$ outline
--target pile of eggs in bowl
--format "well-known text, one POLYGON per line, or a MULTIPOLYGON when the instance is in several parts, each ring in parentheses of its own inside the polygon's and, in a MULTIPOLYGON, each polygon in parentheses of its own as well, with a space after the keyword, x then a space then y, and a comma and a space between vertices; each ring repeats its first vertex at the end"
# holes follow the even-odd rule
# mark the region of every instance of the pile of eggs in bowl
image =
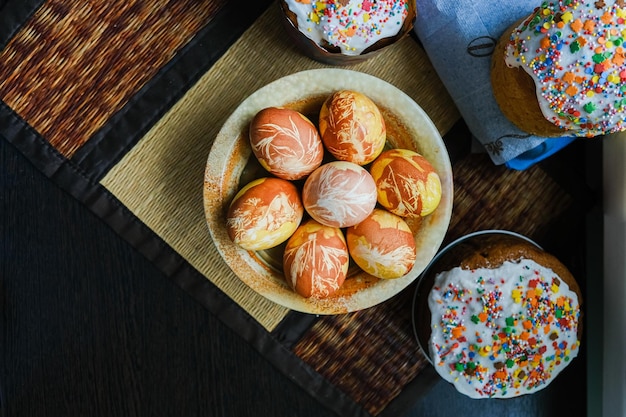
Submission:
POLYGON ((286 242, 282 263, 287 284, 303 297, 326 298, 338 290, 346 279, 351 261, 368 274, 383 279, 399 278, 410 271, 416 259, 416 250, 413 232, 404 219, 427 216, 436 209, 441 199, 441 182, 431 163, 418 153, 408 149, 385 149, 386 139, 385 121, 378 106, 365 95, 355 91, 341 90, 329 95, 320 108, 317 126, 302 113, 289 108, 269 107, 257 112, 250 124, 249 137, 253 155, 268 174, 244 184, 230 203, 226 217, 228 235, 233 242, 245 250, 260 251, 276 247, 286 242))

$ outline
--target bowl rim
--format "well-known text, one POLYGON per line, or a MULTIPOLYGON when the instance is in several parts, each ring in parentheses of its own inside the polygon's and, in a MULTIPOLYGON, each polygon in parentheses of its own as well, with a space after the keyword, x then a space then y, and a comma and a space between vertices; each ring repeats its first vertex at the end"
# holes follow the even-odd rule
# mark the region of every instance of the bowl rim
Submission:
POLYGON ((516 232, 502 229, 485 229, 472 232, 457 238, 446 245, 434 256, 430 262, 419 275, 413 297, 411 308, 411 315, 413 335, 421 352, 426 358, 431 365, 434 365, 430 356, 428 348, 422 345, 417 328, 416 310, 419 296, 420 296, 423 282, 423 278, 427 275, 431 267, 446 253, 457 245, 467 240, 483 235, 504 235, 513 236, 522 239, 543 250, 543 248, 536 242, 528 237, 516 232))
MULTIPOLYGON (((453 190, 451 165, 447 149, 438 130, 426 113, 414 100, 401 90, 388 82, 366 73, 340 68, 323 68, 297 72, 277 79, 258 89, 240 103, 227 119, 216 136, 207 159, 204 182, 203 202, 206 221, 213 241, 222 259, 240 280, 267 299, 293 310, 313 314, 340 314, 368 308, 387 300, 414 282, 438 250, 448 229, 452 211, 453 190), (253 274, 272 274, 268 267, 258 264, 259 260, 254 254, 237 247, 229 239, 225 240, 225 232, 215 220, 223 209, 214 199, 225 194, 221 184, 224 173, 234 167, 223 161, 225 154, 217 151, 226 147, 226 156, 231 155, 237 139, 231 132, 242 132, 256 112, 265 107, 298 101, 304 98, 327 94, 340 89, 352 89, 363 92, 383 107, 396 100, 404 104, 394 115, 428 137, 428 145, 436 155, 436 160, 430 160, 437 170, 442 184, 442 197, 436 219, 439 232, 437 236, 429 236, 428 252, 422 253, 422 258, 406 276, 391 280, 382 280, 374 285, 343 298, 315 299, 305 299, 289 289, 290 295, 277 288, 264 288, 242 275, 246 273, 253 274), (240 256, 248 266, 243 272, 229 260, 234 256, 240 256), (282 95, 279 103, 271 98, 271 94, 279 89, 282 95), (373 288, 382 288, 382 295, 371 294, 373 288), (211 184, 209 180, 219 178, 219 184, 211 184), (369 86, 367 91, 363 91, 363 85, 369 86)), ((229 176, 238 178, 239 174, 228 172, 229 176)), ((250 156, 251 152, 248 148, 247 154, 246 161, 250 156)))

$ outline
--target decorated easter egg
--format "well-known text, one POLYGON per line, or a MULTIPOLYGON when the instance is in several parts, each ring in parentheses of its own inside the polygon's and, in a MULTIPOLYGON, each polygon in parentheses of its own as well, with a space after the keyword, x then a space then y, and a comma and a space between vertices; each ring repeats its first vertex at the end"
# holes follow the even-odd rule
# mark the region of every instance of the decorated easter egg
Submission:
POLYGON ((334 93, 323 103, 319 116, 319 127, 323 143, 326 148, 336 159, 355 163, 361 165, 365 165, 373 161, 383 150, 386 138, 386 129, 384 120, 380 110, 374 102, 363 94, 355 91, 342 90, 334 93))
POLYGON ((428 160, 416 152, 405 149, 392 149, 382 153, 370 166, 370 172, 375 181, 377 189, 377 198, 380 205, 393 213, 403 217, 409 217, 426 216, 434 211, 440 203, 442 191, 440 179, 434 168, 428 160))
POLYGON ((235 196, 228 208, 226 221, 227 231, 230 238, 234 243, 247 250, 257 251, 272 248, 286 241, 298 227, 302 219, 304 211, 298 190, 294 184, 286 180, 270 177, 254 180, 243 187, 235 196))
POLYGON ((299 112, 288 108, 270 107, 257 112, 250 125, 249 136, 252 152, 264 168, 277 177, 289 180, 295 180, 302 179, 321 165, 324 152, 324 148, 316 127, 309 119, 299 112))
POLYGON ((324 225, 342 228, 354 225, 366 218, 372 211, 376 204, 377 195, 375 181, 366 169, 354 163, 342 161, 334 161, 322 165, 310 174, 303 187, 302 198, 304 208, 311 217, 324 225))
POLYGON ((338 290, 343 283, 347 275, 349 263, 349 256, 347 246, 342 231, 338 228, 323 225, 312 219, 301 224, 287 242, 283 257, 283 269, 287 283, 299 294, 304 297, 326 298, 338 290))
POLYGON ((407 274, 412 268, 416 259, 416 247, 413 233, 403 218, 383 209, 376 208, 366 219, 354 226, 347 228, 346 237, 349 252, 356 264, 364 271, 379 278, 387 279, 398 278, 407 274))

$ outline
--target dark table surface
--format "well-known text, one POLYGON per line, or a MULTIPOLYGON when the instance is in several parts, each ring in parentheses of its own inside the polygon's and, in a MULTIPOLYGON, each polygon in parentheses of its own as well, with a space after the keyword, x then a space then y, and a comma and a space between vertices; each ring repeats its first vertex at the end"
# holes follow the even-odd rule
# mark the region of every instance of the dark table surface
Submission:
MULTIPOLYGON (((32 166, 13 146, 0 139, 0 278, 2 342, 2 368, 0 372, 2 416, 172 416, 329 416, 335 415, 313 399, 167 278, 147 260, 81 204, 55 186, 32 166)), ((440 382, 409 411, 409 416, 585 416, 587 382, 580 378, 586 365, 585 359, 576 359, 560 377, 558 381, 539 393, 514 400, 468 400, 444 382, 440 382)))

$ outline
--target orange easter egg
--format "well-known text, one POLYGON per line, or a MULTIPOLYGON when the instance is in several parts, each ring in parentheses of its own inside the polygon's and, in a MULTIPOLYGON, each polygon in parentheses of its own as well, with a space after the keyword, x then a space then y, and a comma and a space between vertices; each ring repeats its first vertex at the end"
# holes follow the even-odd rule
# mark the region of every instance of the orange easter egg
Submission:
POLYGON ((349 262, 349 256, 347 246, 342 231, 338 228, 323 225, 311 219, 301 225, 289 239, 286 245, 283 257, 283 270, 288 284, 299 294, 304 297, 324 298, 330 296, 341 287, 347 275, 349 262))
POLYGON ((383 150, 386 138, 386 126, 380 110, 374 102, 365 95, 355 91, 344 90, 333 93, 323 104, 319 116, 319 127, 323 143, 326 148, 336 159, 355 163, 359 165, 365 165, 373 161, 383 150))
POLYGON ((442 191, 440 178, 431 163, 418 153, 408 149, 392 149, 382 153, 370 166, 370 172, 375 181, 377 189, 377 199, 381 206, 393 213, 403 217, 410 217, 425 216, 433 212, 440 203, 442 191))
POLYGON ((244 186, 235 196, 228 208, 226 221, 227 231, 230 238, 234 243, 247 250, 257 251, 272 248, 286 241, 298 227, 302 219, 304 212, 299 193, 295 185, 286 180, 268 177, 255 180, 244 186))
POLYGON ((307 179, 302 190, 302 199, 305 209, 310 216, 324 225, 341 228, 351 226, 365 219, 372 211, 376 204, 376 186, 372 177, 366 169, 354 163, 342 161, 335 161, 321 165, 307 179))
POLYGON ((250 123, 249 139, 253 153, 264 168, 277 177, 289 180, 296 180, 304 178, 321 165, 324 152, 324 148, 316 127, 309 119, 299 112, 291 109, 275 107, 271 107, 260 110, 250 123))
POLYGON ((407 274, 412 268, 416 259, 416 247, 413 233, 403 218, 383 209, 376 209, 366 219, 354 226, 350 227, 346 230, 346 239, 350 255, 358 266, 366 272, 379 278, 388 279, 398 278, 407 274))

